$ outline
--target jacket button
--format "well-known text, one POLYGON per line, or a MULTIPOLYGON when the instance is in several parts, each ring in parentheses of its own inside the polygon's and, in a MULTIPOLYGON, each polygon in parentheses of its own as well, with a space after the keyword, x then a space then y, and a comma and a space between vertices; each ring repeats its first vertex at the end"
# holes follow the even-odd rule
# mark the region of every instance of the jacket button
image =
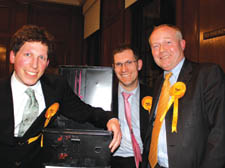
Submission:
POLYGON ((18 167, 22 164, 21 163, 20 161, 16 161, 15 164, 16 167, 18 167))
POLYGON ((22 146, 23 144, 24 146, 24 142, 18 142, 18 145, 22 146))

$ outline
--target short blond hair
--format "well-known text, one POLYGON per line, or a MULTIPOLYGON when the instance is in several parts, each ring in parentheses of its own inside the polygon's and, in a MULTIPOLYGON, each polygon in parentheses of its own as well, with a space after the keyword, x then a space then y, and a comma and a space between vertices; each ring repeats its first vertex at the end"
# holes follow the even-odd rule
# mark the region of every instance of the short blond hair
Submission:
POLYGON ((182 40, 183 38, 183 36, 181 32, 180 28, 174 25, 166 24, 162 24, 154 27, 152 32, 150 36, 148 37, 150 38, 153 32, 163 27, 168 27, 176 31, 176 35, 178 39, 178 40, 182 40))

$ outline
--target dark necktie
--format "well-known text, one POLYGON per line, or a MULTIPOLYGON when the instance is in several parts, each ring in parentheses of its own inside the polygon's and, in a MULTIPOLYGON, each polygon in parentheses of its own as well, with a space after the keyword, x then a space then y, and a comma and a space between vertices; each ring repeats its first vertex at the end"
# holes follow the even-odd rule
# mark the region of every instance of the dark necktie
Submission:
POLYGON ((136 166, 136 168, 140 167, 139 166, 139 162, 143 161, 142 160, 142 158, 140 148, 135 138, 132 128, 131 120, 131 116, 130 103, 129 105, 128 98, 132 95, 124 92, 122 92, 123 98, 124 98, 125 112, 126 119, 129 127, 132 143, 133 150, 134 152, 134 154, 136 166))
POLYGON ((38 115, 39 110, 39 106, 37 100, 36 101, 34 90, 30 88, 28 88, 25 92, 29 97, 25 106, 22 118, 22 121, 19 128, 18 136, 20 137, 24 135, 24 134, 28 129, 37 117, 38 115))

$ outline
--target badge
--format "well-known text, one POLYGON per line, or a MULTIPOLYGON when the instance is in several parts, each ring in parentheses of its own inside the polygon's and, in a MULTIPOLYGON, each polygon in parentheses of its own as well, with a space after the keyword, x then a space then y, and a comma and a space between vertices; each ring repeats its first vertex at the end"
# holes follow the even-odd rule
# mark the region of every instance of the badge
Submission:
POLYGON ((160 120, 161 122, 164 118, 171 105, 174 103, 173 114, 172 128, 172 132, 177 132, 177 128, 178 114, 178 99, 184 96, 184 95, 186 91, 186 85, 182 82, 176 82, 170 89, 169 93, 171 97, 168 104, 164 114, 161 116, 160 120))
POLYGON ((152 105, 152 100, 153 100, 151 96, 145 96, 142 100, 142 107, 150 113, 150 112, 152 105))
MULTIPOLYGON (((59 108, 59 103, 55 103, 53 104, 46 110, 45 117, 46 119, 44 124, 44 128, 48 126, 46 125, 48 125, 51 118, 55 115, 59 108)), ((28 139, 28 144, 29 144, 35 141, 41 136, 41 147, 43 147, 43 135, 41 132, 40 134, 34 137, 28 139)))

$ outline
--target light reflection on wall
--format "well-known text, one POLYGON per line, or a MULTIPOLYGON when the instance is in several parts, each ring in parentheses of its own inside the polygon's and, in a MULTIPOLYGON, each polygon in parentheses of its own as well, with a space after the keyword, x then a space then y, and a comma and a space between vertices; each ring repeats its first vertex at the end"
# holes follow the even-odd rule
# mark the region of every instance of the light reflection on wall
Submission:
POLYGON ((6 47, 2 46, 0 46, 0 62, 3 63, 6 61, 6 47))

